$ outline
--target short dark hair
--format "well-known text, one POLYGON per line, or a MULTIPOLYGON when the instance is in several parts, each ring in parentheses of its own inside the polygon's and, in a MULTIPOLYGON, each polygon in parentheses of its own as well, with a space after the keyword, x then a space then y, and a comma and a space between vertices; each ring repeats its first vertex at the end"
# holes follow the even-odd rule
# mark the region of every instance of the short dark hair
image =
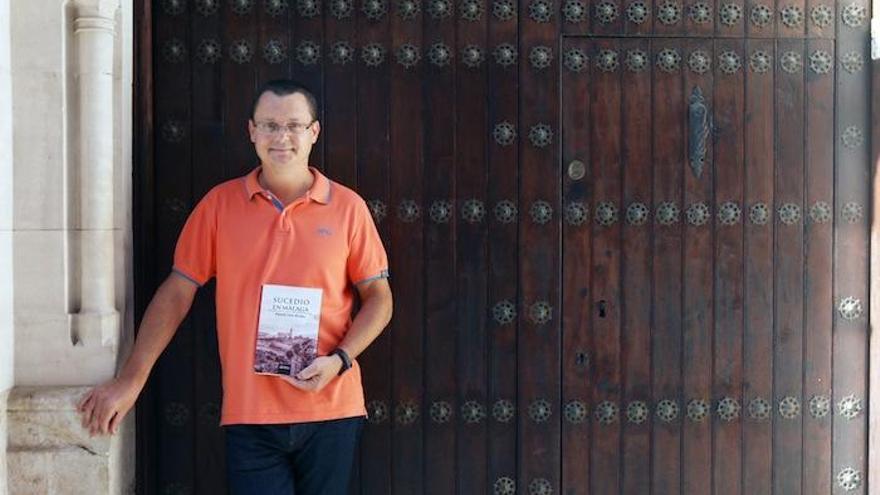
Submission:
POLYGON ((301 83, 288 79, 277 79, 266 82, 260 87, 253 100, 251 116, 253 118, 259 100, 262 95, 269 92, 278 96, 286 96, 297 93, 303 95, 307 101, 313 121, 318 120, 319 110, 317 99, 313 93, 301 83))

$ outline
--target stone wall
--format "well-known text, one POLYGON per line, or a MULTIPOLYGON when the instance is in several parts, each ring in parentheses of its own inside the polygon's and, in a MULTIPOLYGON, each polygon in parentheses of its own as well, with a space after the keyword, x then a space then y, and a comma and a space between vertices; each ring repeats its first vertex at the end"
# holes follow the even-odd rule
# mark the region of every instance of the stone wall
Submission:
MULTIPOLYGON (((0 495, 7 494, 6 471, 6 397, 13 384, 13 308, 12 247, 12 182, 13 178, 12 159, 12 115, 11 106, 7 104, 0 104, 0 495)), ((0 102, 11 102, 11 93, 9 0, 0 0, 0 102)))

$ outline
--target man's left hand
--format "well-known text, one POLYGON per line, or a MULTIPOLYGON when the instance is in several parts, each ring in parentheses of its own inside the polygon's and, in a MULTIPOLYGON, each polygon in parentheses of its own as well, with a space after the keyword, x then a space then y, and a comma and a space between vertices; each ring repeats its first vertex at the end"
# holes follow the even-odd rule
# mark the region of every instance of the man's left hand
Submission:
POLYGON ((342 361, 340 357, 336 355, 318 357, 307 367, 294 376, 289 377, 282 376, 283 379, 292 385, 302 390, 316 392, 322 390, 331 380, 337 376, 342 366, 342 361))

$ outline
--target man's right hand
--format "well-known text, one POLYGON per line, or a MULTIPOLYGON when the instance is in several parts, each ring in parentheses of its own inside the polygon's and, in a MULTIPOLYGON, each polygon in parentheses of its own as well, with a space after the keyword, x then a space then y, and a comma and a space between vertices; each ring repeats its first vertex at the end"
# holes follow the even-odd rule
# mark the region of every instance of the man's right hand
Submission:
POLYGON ((104 435, 117 433, 120 423, 133 406, 139 394, 142 387, 130 380, 115 378, 93 388, 82 398, 78 406, 78 410, 82 416, 82 424, 84 428, 89 430, 90 435, 104 435))

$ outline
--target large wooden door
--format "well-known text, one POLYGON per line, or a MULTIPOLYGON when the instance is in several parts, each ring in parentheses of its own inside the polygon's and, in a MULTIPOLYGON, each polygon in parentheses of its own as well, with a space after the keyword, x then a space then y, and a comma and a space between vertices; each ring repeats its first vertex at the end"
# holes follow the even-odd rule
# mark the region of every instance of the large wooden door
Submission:
MULTIPOLYGON (((868 89, 865 4, 814 0, 783 3, 583 0, 358 0, 155 0, 142 11, 139 77, 142 83, 136 209, 138 314, 168 270, 176 237, 191 208, 214 183, 246 173, 257 163, 245 131, 255 88, 268 79, 290 75, 312 87, 321 100, 323 132, 312 161, 334 179, 353 187, 367 200, 390 255, 396 314, 390 327, 361 358, 370 417, 365 429, 352 492, 366 494, 723 494, 866 493, 868 89)), ((217 424, 221 394, 210 284, 158 364, 138 408, 140 493, 224 494, 222 433, 217 424)))

